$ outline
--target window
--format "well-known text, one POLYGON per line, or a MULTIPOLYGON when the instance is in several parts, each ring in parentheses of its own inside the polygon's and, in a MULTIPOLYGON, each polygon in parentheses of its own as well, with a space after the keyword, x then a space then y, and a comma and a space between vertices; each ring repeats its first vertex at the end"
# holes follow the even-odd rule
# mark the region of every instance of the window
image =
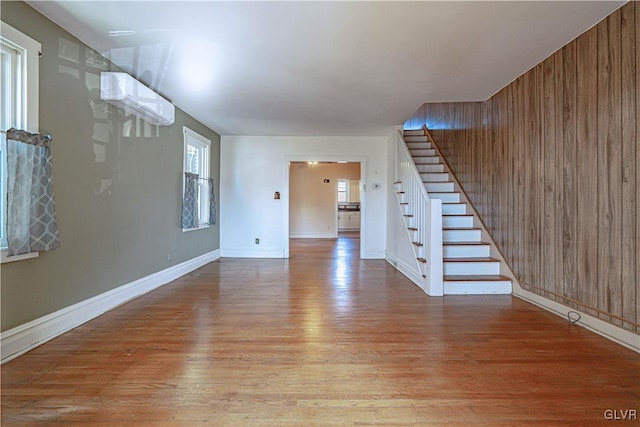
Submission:
POLYGON ((209 200, 209 181, 210 149, 211 141, 199 134, 184 126, 184 172, 190 172, 198 175, 197 194, 197 199, 199 223, 199 228, 184 229, 183 231, 193 230, 195 229, 209 227, 209 215, 210 211, 209 200))
POLYGON ((338 182, 338 202, 340 203, 344 203, 348 202, 349 182, 348 180, 344 179, 339 179, 338 182))
POLYGON ((1 136, 0 145, 0 245, 3 249, 7 247, 6 231, 7 213, 6 201, 7 197, 7 190, 6 135, 6 131, 12 127, 33 132, 38 132, 38 115, 39 63, 40 44, 2 21, 1 25, 0 46, 1 55, 0 60, 0 132, 1 136))

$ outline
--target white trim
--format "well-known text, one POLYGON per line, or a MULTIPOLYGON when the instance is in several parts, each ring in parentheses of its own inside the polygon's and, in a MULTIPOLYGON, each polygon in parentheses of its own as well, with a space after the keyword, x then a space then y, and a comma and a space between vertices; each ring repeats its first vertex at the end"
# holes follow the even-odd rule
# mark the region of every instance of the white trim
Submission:
POLYGON ((361 259, 385 259, 385 252, 383 251, 369 251, 362 254, 361 255, 361 259))
POLYGON ((578 312, 581 316, 580 320, 575 324, 578 326, 582 326, 591 331, 623 346, 632 350, 640 353, 640 335, 634 333, 585 313, 556 302, 532 292, 523 289, 514 283, 513 286, 513 296, 517 297, 528 302, 566 319, 569 311, 578 312))
POLYGON ((180 277, 204 265, 220 258, 220 250, 218 249, 173 266, 70 306, 11 329, 1 334, 0 341, 2 363, 9 361, 46 342, 124 303, 147 293, 180 277))
POLYGON ((299 233, 293 232, 291 233, 290 234, 290 238, 309 238, 330 239, 336 239, 337 237, 336 233, 307 233, 301 232, 299 233))
POLYGON ((200 210, 198 213, 198 220, 199 226, 197 227, 186 229, 183 228, 183 232, 193 231, 209 227, 208 222, 200 222, 205 218, 208 220, 209 206, 209 193, 207 187, 202 180, 206 180, 210 178, 211 148, 211 140, 183 125, 183 174, 182 187, 184 195, 185 181, 185 177, 184 172, 187 172, 187 149, 189 145, 197 148, 201 155, 201 161, 199 175, 200 180, 198 183, 198 202, 200 206, 200 210))
POLYGON ((17 255, 11 256, 7 256, 8 251, 4 249, 0 251, 0 264, 3 264, 12 262, 25 260, 39 257, 39 252, 33 252, 17 255))
POLYGON ((182 230, 183 232, 187 232, 196 231, 197 230, 210 228, 210 224, 206 224, 204 223, 202 224, 201 224, 197 227, 187 229, 183 228, 182 230))
POLYGON ((26 125, 26 130, 33 132, 38 132, 39 128, 39 56, 41 49, 40 43, 4 22, 1 22, 1 37, 4 42, 17 48, 27 54, 22 59, 25 68, 26 88, 26 93, 24 96, 24 105, 22 106, 23 122, 15 125, 20 128, 26 125))
POLYGON ((221 256, 225 258, 272 258, 279 259, 286 258, 284 255, 284 249, 282 248, 253 249, 244 248, 233 248, 229 249, 221 249, 221 256))

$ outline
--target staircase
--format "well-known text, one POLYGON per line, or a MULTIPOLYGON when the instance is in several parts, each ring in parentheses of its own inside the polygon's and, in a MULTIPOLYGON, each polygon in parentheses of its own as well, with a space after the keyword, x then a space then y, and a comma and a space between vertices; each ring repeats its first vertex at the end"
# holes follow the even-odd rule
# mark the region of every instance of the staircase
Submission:
POLYGON ((404 130, 404 139, 430 199, 438 199, 442 201, 443 295, 478 294, 510 294, 512 290, 511 279, 500 275, 501 261, 491 256, 491 245, 482 239, 482 231, 477 220, 465 202, 461 200, 461 194, 453 177, 423 130, 404 130))

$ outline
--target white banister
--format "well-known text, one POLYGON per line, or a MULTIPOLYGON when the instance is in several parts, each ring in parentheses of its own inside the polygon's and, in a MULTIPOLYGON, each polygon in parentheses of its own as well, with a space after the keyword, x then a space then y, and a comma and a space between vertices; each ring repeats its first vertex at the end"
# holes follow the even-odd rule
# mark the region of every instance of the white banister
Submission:
POLYGON ((413 247, 419 271, 425 283, 419 284, 429 296, 443 296, 443 290, 442 207, 442 202, 438 199, 430 199, 423 182, 403 137, 402 131, 398 130, 396 148, 395 183, 397 197, 413 247))

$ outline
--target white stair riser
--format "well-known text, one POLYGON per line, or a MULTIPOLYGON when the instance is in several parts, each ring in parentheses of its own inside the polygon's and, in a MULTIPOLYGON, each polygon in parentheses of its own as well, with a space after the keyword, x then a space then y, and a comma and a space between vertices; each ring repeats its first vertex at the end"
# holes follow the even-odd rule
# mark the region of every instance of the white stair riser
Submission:
POLYGON ((413 156, 414 163, 419 164, 417 163, 436 164, 440 163, 440 160, 438 156, 413 156))
POLYGON ((471 230, 443 230, 443 242, 477 242, 481 241, 481 231, 477 229, 473 229, 471 230))
POLYGON ((443 203, 442 206, 442 213, 445 214, 465 214, 466 212, 466 204, 462 203, 443 203))
POLYGON ((471 295, 494 294, 512 294, 512 286, 510 281, 468 281, 470 282, 462 281, 444 281, 444 295, 471 295))
POLYGON ((449 174, 447 173, 420 173, 421 179, 422 177, 423 182, 439 182, 448 181, 449 179, 449 174))
POLYGON ((473 228, 473 216, 449 216, 443 215, 442 221, 443 227, 452 228, 473 228))
POLYGON ((490 245, 448 245, 444 244, 443 247, 443 258, 467 258, 490 257, 490 245))
POLYGON ((428 196, 432 199, 439 199, 443 202, 459 202, 460 200, 460 194, 456 192, 457 193, 446 193, 430 192, 428 196))
POLYGON ((500 275, 500 262, 450 262, 444 261, 444 275, 500 275))
POLYGON ((412 227, 413 227, 414 219, 413 217, 408 217, 404 216, 405 223, 407 227, 407 228, 412 227))
POLYGON ((420 149, 433 149, 433 148, 429 142, 423 141, 418 142, 418 141, 413 142, 411 141, 405 141, 407 142, 407 146, 409 150, 420 149))
POLYGON ((410 147, 410 152, 412 156, 412 157, 427 156, 436 156, 435 151, 434 149, 411 149, 410 147))
POLYGON ((451 182, 438 182, 436 183, 425 183, 425 189, 429 192, 436 192, 434 193, 443 192, 453 192, 454 190, 454 184, 451 182))
POLYGON ((426 165, 416 165, 417 170, 420 172, 441 173, 445 172, 444 171, 444 165, 442 164, 430 164, 426 165))
POLYGON ((423 136, 424 138, 424 131, 419 129, 417 130, 404 130, 404 135, 405 137, 410 136, 423 136))

